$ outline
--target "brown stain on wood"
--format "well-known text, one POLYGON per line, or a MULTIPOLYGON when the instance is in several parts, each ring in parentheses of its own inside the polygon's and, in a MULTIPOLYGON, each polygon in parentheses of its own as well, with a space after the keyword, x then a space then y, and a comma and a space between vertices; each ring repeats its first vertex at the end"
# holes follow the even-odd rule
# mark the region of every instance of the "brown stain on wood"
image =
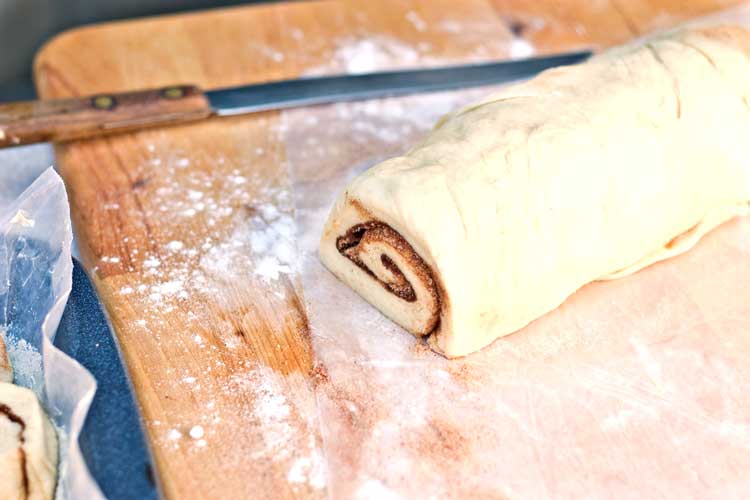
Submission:
POLYGON ((511 33, 516 37, 523 37, 530 26, 522 20, 510 18, 505 21, 511 33))
POLYGON ((144 178, 140 178, 135 180, 131 183, 131 189, 136 190, 138 190, 144 187, 148 184, 148 179, 144 178))

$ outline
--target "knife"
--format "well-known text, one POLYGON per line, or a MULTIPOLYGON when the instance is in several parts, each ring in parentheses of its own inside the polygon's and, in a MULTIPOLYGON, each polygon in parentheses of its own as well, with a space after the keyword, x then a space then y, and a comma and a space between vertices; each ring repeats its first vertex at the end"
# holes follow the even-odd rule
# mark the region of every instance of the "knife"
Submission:
POLYGON ((587 50, 554 55, 507 61, 436 68, 295 79, 206 91, 192 85, 178 85, 161 88, 56 100, 30 101, 0 104, 0 147, 51 141, 59 142, 89 138, 152 127, 192 122, 215 116, 228 116, 335 102, 377 98, 495 84, 531 77, 548 68, 581 62, 591 55, 587 50))

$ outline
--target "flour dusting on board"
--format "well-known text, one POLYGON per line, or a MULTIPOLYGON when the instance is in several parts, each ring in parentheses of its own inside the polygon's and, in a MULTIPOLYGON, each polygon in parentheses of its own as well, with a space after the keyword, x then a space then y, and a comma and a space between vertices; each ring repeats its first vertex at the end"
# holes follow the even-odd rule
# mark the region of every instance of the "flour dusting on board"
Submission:
MULTIPOLYGON (((226 468, 254 477, 270 473, 268 463, 273 461, 272 473, 301 496, 325 487, 326 477, 317 430, 317 415, 307 379, 285 358, 291 355, 284 351, 304 327, 304 318, 292 315, 273 316, 274 311, 295 311, 294 273, 297 263, 291 193, 283 178, 262 172, 279 160, 277 153, 251 144, 241 144, 247 151, 240 156, 187 154, 162 139, 159 132, 153 132, 153 142, 145 149, 143 160, 130 181, 135 196, 106 202, 137 223, 143 220, 164 222, 144 227, 121 240, 118 255, 100 255, 96 271, 107 278, 112 293, 139 314, 131 316, 130 333, 158 344, 165 376, 157 377, 156 393, 171 405, 201 408, 192 414, 165 414, 164 418, 146 420, 150 433, 164 449, 190 457, 216 457, 219 452, 226 468), (279 359, 279 366, 266 366, 255 359, 272 360, 279 359)), ((270 134, 282 133, 284 126, 268 126, 270 134)))
MULTIPOLYGON (((400 69, 485 62, 485 61, 529 57, 535 53, 534 45, 526 38, 500 32, 494 34, 491 42, 487 43, 485 38, 482 43, 478 43, 454 56, 437 55, 432 44, 428 42, 413 43, 386 36, 349 37, 336 40, 336 47, 325 65, 309 68, 305 71, 306 75, 311 76, 343 72, 353 74, 400 69)), ((418 31, 424 31, 428 26, 416 12, 412 11, 406 17, 418 31)), ((471 27, 463 26, 447 19, 440 25, 447 30, 456 29, 470 32, 471 27)))
POLYGON ((431 61, 430 57, 422 53, 412 45, 402 42, 396 39, 379 36, 372 36, 364 38, 350 38, 339 40, 336 49, 326 65, 306 70, 305 74, 310 76, 340 72, 344 72, 354 74, 372 72, 389 68, 412 67, 431 61))
POLYGON ((259 367, 233 377, 232 383, 237 390, 248 391, 254 395, 256 407, 255 414, 261 427, 266 446, 252 457, 258 460, 269 459, 278 461, 288 458, 293 452, 298 454, 288 471, 287 477, 290 482, 308 484, 315 488, 325 487, 325 465, 312 435, 308 435, 306 439, 302 438, 302 444, 292 416, 293 408, 291 403, 279 389, 277 377, 266 368, 259 367))
POLYGON ((516 59, 521 59, 530 57, 534 55, 535 51, 534 46, 527 41, 521 38, 515 38, 511 41, 510 48, 510 54, 511 58, 516 59))
POLYGON ((182 381, 189 394, 208 398, 204 412, 176 427, 166 428, 159 422, 150 422, 159 429, 158 433, 161 444, 190 453, 202 453, 206 447, 217 446, 227 438, 227 431, 235 446, 244 442, 242 447, 248 454, 244 457, 225 456, 226 466, 238 471, 252 463, 266 464, 271 461, 284 472, 284 478, 291 483, 293 492, 303 487, 315 490, 324 488, 326 484, 325 463, 314 434, 310 432, 316 425, 313 401, 290 401, 288 387, 298 385, 304 386, 306 382, 300 374, 282 376, 265 366, 248 361, 236 368, 219 386, 203 389, 199 386, 200 379, 186 376, 182 381), (241 420, 244 433, 226 427, 228 420, 241 420), (233 400, 232 408, 222 408, 216 405, 216 399, 233 400), (248 435, 261 437, 261 441, 248 439, 248 435))
POLYGON ((427 30, 428 25, 419 13, 415 11, 411 10, 406 13, 405 18, 411 23, 415 30, 419 32, 423 32, 427 30))
MULTIPOLYGON (((294 264, 294 221, 290 214, 291 204, 288 190, 269 186, 258 187, 259 178, 245 176, 236 168, 227 175, 211 175, 201 170, 190 174, 192 188, 185 190, 177 183, 160 187, 155 191, 160 203, 145 213, 171 213, 186 218, 202 217, 207 227, 217 227, 217 236, 204 236, 198 242, 172 239, 159 246, 153 251, 130 247, 128 270, 135 270, 135 264, 139 262, 151 279, 137 286, 129 284, 120 288, 119 294, 139 297, 170 308, 166 301, 177 299, 187 299, 195 294, 211 295, 217 293, 229 278, 235 276, 272 282, 292 273, 294 264), (247 184, 253 185, 253 190, 260 190, 262 201, 250 198, 247 184), (218 226, 232 228, 228 231, 218 230, 218 226)), ((178 156, 169 160, 151 159, 149 164, 159 166, 165 163, 167 169, 187 169, 190 165, 189 159, 178 156)), ((100 257, 100 265, 121 264, 121 257, 104 255, 100 257)), ((193 235, 187 234, 189 240, 195 239, 193 235)))

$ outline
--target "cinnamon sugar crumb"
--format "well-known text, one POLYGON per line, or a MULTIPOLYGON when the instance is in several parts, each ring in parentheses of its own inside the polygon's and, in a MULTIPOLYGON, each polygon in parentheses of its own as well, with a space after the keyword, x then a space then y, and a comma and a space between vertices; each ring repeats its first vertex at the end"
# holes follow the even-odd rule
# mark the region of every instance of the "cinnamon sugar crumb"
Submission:
POLYGON ((325 366, 321 364, 316 364, 313 368, 310 375, 314 386, 317 387, 320 385, 325 384, 330 382, 328 372, 325 366))
POLYGON ((468 440, 456 425, 449 422, 436 419, 429 419, 418 435, 419 437, 414 446, 417 453, 426 460, 432 461, 437 464, 449 461, 460 461, 469 454, 470 448, 470 444, 468 440))

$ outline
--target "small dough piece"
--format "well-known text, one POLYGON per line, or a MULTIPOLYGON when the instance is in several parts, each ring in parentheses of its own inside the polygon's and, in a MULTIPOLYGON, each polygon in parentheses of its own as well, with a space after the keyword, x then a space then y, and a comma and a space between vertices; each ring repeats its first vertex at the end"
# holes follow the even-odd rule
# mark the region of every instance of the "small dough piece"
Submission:
POLYGON ((9 359, 4 341, 4 331, 0 327, 0 383, 12 383, 13 379, 13 373, 11 364, 9 359))
POLYGON ((57 438, 53 427, 40 405, 34 392, 28 389, 7 383, 0 383, 0 497, 4 500, 49 500, 53 498, 56 484, 58 456, 57 438))
POLYGON ((320 245, 321 261, 340 279, 413 335, 426 336, 431 347, 448 357, 463 356, 521 328, 556 307, 579 288, 592 281, 619 277, 688 250, 707 232, 735 215, 747 214, 750 197, 750 33, 741 27, 722 26, 679 30, 609 50, 580 65, 552 69, 442 119, 428 137, 406 155, 383 162, 356 178, 339 197, 325 225, 320 245))

